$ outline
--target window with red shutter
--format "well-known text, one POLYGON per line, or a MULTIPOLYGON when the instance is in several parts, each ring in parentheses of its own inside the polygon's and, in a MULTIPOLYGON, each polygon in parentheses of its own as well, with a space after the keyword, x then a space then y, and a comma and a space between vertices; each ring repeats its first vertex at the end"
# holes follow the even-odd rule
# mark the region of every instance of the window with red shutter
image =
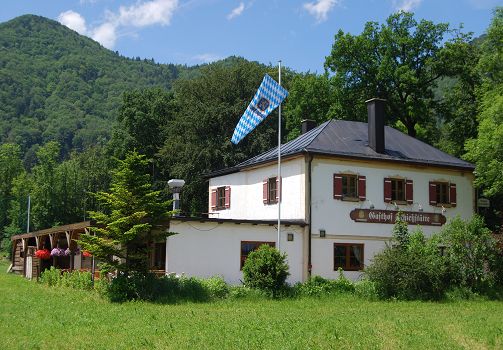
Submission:
POLYGON ((270 177, 272 178, 265 179, 263 182, 263 203, 266 204, 274 204, 278 203, 279 197, 281 195, 280 190, 280 186, 281 188, 280 182, 277 177, 270 177))
POLYGON ((336 174, 334 174, 334 199, 342 199, 342 175, 336 174))
POLYGON ((413 181, 408 179, 407 181, 406 179, 406 186, 405 193, 407 204, 413 204, 413 181))
POLYGON ((226 186, 225 189, 225 208, 228 209, 230 208, 231 192, 231 188, 230 186, 226 186))
POLYGON ((212 210, 216 210, 217 206, 217 190, 215 189, 214 188, 211 192, 211 208, 212 210))
POLYGON ((392 199, 391 194, 392 191, 391 180, 390 178, 385 178, 384 181, 384 202, 389 203, 390 203, 392 199))
POLYGON ((430 205, 436 205, 437 203, 437 187, 435 182, 429 182, 429 201, 430 205))
POLYGON ((451 183, 450 186, 450 203, 452 207, 455 207, 457 203, 456 194, 456 184, 451 183))
POLYGON ((358 197, 360 201, 365 201, 366 199, 366 177, 364 176, 359 176, 358 179, 358 197))
POLYGON ((264 179, 263 182, 263 203, 266 204, 268 203, 269 196, 268 195, 268 179, 264 179))

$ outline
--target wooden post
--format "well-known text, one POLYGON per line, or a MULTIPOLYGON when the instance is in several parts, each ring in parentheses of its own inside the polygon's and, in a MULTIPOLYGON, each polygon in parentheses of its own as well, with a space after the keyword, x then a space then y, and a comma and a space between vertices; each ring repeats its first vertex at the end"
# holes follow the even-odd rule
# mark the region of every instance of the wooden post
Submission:
POLYGON ((65 231, 66 238, 67 240, 68 248, 70 251, 70 257, 69 255, 70 263, 70 271, 73 271, 74 263, 74 252, 72 248, 71 247, 73 231, 65 231))

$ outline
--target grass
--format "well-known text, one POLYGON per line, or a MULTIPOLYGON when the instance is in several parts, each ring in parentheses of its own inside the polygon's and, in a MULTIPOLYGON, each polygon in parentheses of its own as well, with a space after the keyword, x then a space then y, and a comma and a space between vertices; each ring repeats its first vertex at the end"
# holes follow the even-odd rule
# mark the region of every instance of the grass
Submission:
POLYGON ((0 261, 0 340, 2 349, 170 349, 419 349, 503 349, 503 302, 475 301, 440 303, 414 302, 371 302, 348 296, 325 298, 308 298, 297 300, 234 300, 197 304, 161 305, 139 302, 112 304, 92 293, 62 288, 51 288, 5 273, 8 264, 0 261))

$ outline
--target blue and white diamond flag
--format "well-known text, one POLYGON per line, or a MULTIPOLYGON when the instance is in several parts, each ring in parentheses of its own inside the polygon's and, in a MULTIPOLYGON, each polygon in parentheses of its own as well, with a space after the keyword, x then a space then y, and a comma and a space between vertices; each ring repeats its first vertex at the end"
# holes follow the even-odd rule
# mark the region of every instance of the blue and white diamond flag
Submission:
POLYGON ((277 108, 288 95, 288 91, 278 84, 276 81, 266 74, 259 88, 254 97, 236 126, 231 141, 232 143, 237 144, 259 124, 275 109, 277 108))

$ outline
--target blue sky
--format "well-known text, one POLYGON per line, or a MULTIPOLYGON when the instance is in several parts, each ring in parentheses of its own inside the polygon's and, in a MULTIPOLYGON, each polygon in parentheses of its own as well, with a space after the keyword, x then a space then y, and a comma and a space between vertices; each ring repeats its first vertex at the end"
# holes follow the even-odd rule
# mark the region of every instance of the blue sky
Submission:
POLYGON ((485 32, 490 22, 493 7, 503 4, 503 0, 248 0, 72 0, 59 1, 53 0, 3 0, 0 22, 6 21, 20 15, 31 13, 57 20, 73 29, 98 41, 104 46, 129 57, 153 58, 160 63, 200 64, 234 55, 242 56, 250 60, 275 64, 281 59, 285 65, 299 71, 322 72, 325 57, 330 53, 334 35, 339 29, 355 34, 360 33, 366 21, 382 21, 393 12, 402 9, 414 12, 418 19, 424 18, 436 22, 449 22, 454 28, 463 23, 465 31, 471 31, 477 36, 485 32))

